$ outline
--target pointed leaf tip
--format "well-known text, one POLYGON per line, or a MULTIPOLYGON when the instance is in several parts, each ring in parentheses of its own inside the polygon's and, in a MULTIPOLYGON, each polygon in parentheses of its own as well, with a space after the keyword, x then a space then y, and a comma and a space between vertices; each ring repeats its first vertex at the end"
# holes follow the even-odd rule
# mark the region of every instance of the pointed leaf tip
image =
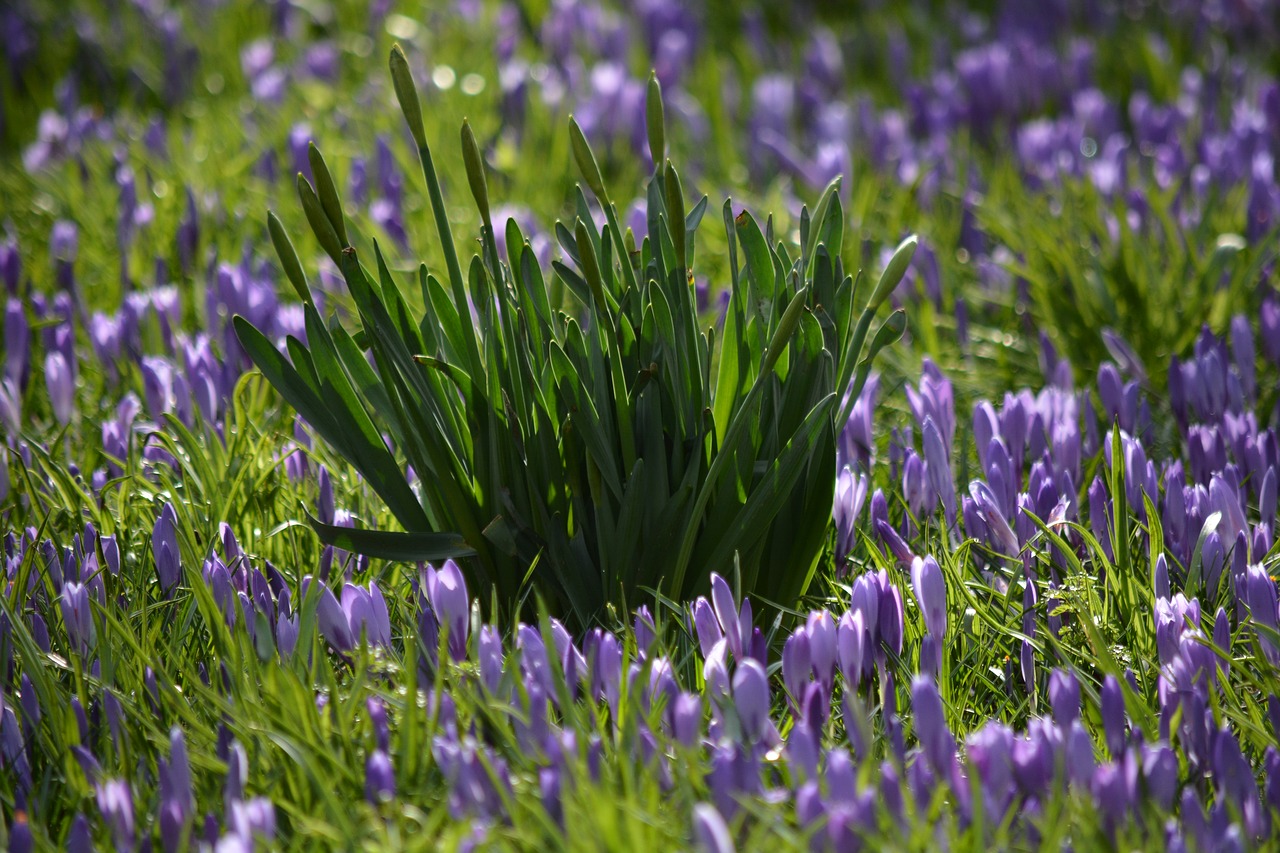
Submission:
POLYGON ((392 48, 389 59, 389 67, 394 89, 403 114, 416 143, 419 148, 425 148, 427 144, 418 94, 407 59, 401 46, 397 42, 392 48))

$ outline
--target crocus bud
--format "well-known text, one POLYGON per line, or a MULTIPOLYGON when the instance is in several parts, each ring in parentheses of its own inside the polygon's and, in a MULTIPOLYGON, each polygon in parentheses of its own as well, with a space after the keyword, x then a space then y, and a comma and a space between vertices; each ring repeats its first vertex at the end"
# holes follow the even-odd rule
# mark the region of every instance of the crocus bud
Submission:
POLYGON ((177 538, 176 519, 176 512, 171 504, 166 504, 159 516, 153 529, 152 548, 157 572, 162 590, 168 593, 178 582, 181 575, 180 556, 177 538))
POLYGON ((70 422, 74 409, 75 379, 72 368, 62 353, 57 351, 52 351, 47 354, 45 362, 45 378, 51 406, 55 419, 63 426, 70 422))
POLYGON ((1107 746, 1114 761, 1123 754, 1126 740, 1126 719, 1123 692, 1117 679, 1113 675, 1107 674, 1100 692, 1100 708, 1107 746))
POLYGON ((1259 563, 1248 567, 1245 583, 1245 592, 1251 618, 1256 624, 1272 629, 1270 633, 1259 630, 1258 634, 1264 653, 1273 666, 1280 663, 1280 647, 1273 635, 1275 631, 1280 631, 1280 616, 1278 610, 1276 584, 1259 563))
POLYGON ((21 387, 27 377, 30 355, 30 327, 21 300, 11 298, 6 301, 6 309, 4 325, 5 339, 5 377, 16 387, 21 387))
POLYGON ((1256 387, 1256 354, 1249 320, 1244 314, 1238 314, 1231 320, 1231 336, 1232 352, 1244 394, 1249 399, 1253 399, 1256 387))
POLYGON ((1219 665, 1223 671, 1224 677, 1229 676, 1231 661, 1231 629, 1225 609, 1220 607, 1215 616, 1213 635, 1213 644, 1221 653, 1219 657, 1219 665))
POLYGON ((1273 296, 1269 296, 1264 299, 1260 309, 1260 337, 1264 354, 1275 366, 1280 366, 1280 301, 1273 296))
POLYGON ((810 655, 808 634, 803 630, 797 630, 784 643, 782 658, 782 669, 784 685, 788 695, 792 701, 793 707, 798 708, 812 669, 810 655))
POLYGON ((871 636, 877 636, 879 604, 879 595, 875 573, 869 572, 860 576, 853 584, 851 599, 850 610, 861 614, 864 626, 871 636))
POLYGON ((379 803, 394 799, 396 788, 394 770, 388 754, 383 749, 377 749, 370 754, 366 763, 365 797, 368 802, 375 805, 379 803))
POLYGON ((1264 754, 1265 782, 1266 798, 1269 805, 1273 810, 1280 810, 1280 753, 1273 744, 1268 746, 1264 754))
POLYGON ((850 610, 842 616, 837 628, 837 651, 840 668, 849 688, 856 689, 867 671, 867 649, 868 633, 864 624, 862 611, 850 610))
POLYGON ((447 629, 450 654, 456 662, 466 657, 470 620, 470 603, 464 579, 458 566, 451 560, 447 560, 440 570, 428 569, 426 577, 427 596, 442 626, 447 629))
POLYGON ((633 623, 633 633, 636 643, 637 653, 642 659, 647 657, 649 651, 656 639, 656 629, 653 617, 647 605, 641 605, 635 612, 633 623))
POLYGON ((696 746, 700 735, 703 711, 702 698, 696 693, 681 692, 672 704, 669 711, 672 735, 675 741, 689 748, 696 746))
POLYGON ((949 450, 946 446, 937 425, 931 417, 926 417, 922 431, 923 435, 924 450, 930 484, 942 502, 946 521, 949 528, 954 525, 957 517, 957 508, 955 487, 949 460, 949 450))
POLYGON ((1061 729, 1066 730, 1079 718, 1081 696, 1079 682, 1071 671, 1055 668, 1050 675, 1048 692, 1054 720, 1061 729))
POLYGON ((924 460, 912 449, 908 449, 903 467, 902 484, 903 495, 911 512, 918 517, 923 517, 927 511, 932 510, 932 506, 926 507, 926 489, 924 460))
POLYGON ((1167 562, 1165 555, 1161 552, 1156 559, 1154 569, 1154 579, 1155 595, 1157 599, 1168 599, 1170 596, 1170 585, 1169 572, 1167 562))
POLYGON ((94 643, 95 637, 88 592, 84 586, 75 582, 69 582, 63 588, 60 604, 70 644, 83 656, 87 656, 94 643))
POLYGON ((695 602, 692 609, 694 626, 701 653, 704 658, 709 654, 712 647, 724 636, 712 606, 705 597, 699 596, 695 602))
POLYGON ((1101 811, 1104 823, 1109 833, 1113 834, 1129 812, 1131 791, 1126 781, 1123 762, 1113 761, 1096 767, 1091 784, 1091 788, 1094 800, 1101 811))
POLYGON ((107 535, 101 537, 99 541, 103 556, 105 567, 112 576, 119 576, 121 565, 121 559, 118 541, 114 535, 107 535))
POLYGON ((1147 792, 1161 810, 1170 810, 1178 788, 1179 763, 1176 755, 1167 743, 1147 744, 1142 747, 1141 769, 1147 792))
POLYGON ((922 613, 927 631, 940 639, 945 635, 947 626, 946 597, 946 586, 942 571, 936 560, 931 555, 924 558, 917 557, 912 561, 911 574, 912 586, 922 613))
POLYGON ((491 694, 497 694, 501 684, 503 672, 504 651, 500 634, 497 629, 489 625, 483 625, 480 630, 478 638, 478 651, 481 676, 481 680, 491 694))
POLYGON ((288 660, 292 655, 296 647, 300 628, 297 614, 290 616, 282 610, 278 613, 276 624, 276 646, 281 659, 288 660))
POLYGON ((335 521, 335 505, 332 481, 327 468, 321 465, 317 476, 318 484, 318 497, 317 501, 318 520, 327 525, 333 525, 335 521))
POLYGON ((877 650, 878 659, 883 660, 886 651, 895 656, 901 656, 903 639, 903 607, 901 594, 896 585, 889 583, 883 569, 879 574, 881 579, 879 599, 878 627, 881 644, 877 650))
POLYGON ((1083 725, 1078 719, 1073 721, 1068 731, 1064 745, 1066 777, 1071 785, 1080 787, 1088 785, 1096 769, 1093 742, 1083 725))
POLYGON ((912 681, 912 705, 914 714, 916 733, 926 757, 935 773, 941 775, 948 772, 955 755, 955 741, 947 724, 942 700, 933 679, 917 676, 912 681))
POLYGON ((836 624, 830 613, 824 610, 812 612, 808 618, 804 630, 808 637, 809 650, 812 669, 819 681, 826 685, 828 690, 834 681, 837 652, 837 637, 836 624))
POLYGON ((733 698, 743 729, 743 735, 753 742, 759 742, 765 739, 771 726, 769 715, 770 705, 768 678, 762 666, 753 659, 748 658, 738 662, 732 681, 733 698))

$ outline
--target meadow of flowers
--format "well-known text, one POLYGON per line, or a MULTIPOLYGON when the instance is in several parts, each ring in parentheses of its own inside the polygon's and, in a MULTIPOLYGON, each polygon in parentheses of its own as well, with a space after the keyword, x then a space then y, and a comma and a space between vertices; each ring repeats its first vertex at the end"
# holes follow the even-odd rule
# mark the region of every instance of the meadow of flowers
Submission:
POLYGON ((318 849, 600 850, 1273 849, 1280 834, 1280 287, 1276 263, 1280 220, 1280 8, 1269 0, 797 4, 584 0, 270 0, 11 1, 0 6, 0 264, 4 298, 0 468, 0 843, 15 851, 318 849))

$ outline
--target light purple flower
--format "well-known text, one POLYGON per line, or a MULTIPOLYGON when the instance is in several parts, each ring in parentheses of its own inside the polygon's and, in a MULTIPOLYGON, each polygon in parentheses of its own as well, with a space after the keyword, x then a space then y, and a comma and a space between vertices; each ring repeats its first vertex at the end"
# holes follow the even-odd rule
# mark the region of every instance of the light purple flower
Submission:
POLYGON ((394 770, 388 754, 382 749, 377 749, 370 754, 366 762, 365 798, 370 803, 375 805, 395 798, 396 786, 394 770))
POLYGON ((90 605, 88 590, 78 582, 68 582, 63 586, 60 604, 69 641, 79 654, 87 656, 94 643, 95 634, 90 605))
POLYGON ((694 831, 701 850, 705 853, 733 853, 736 849, 727 826, 719 811, 712 804, 700 803, 694 806, 694 831))
POLYGON ((438 570, 428 567, 425 571, 425 585, 428 600, 440 623, 447 630, 450 655, 456 662, 465 658, 469 634, 470 618, 470 603, 464 578, 458 566, 450 559, 438 570))
POLYGON ((50 404, 56 420, 62 425, 68 424, 74 412, 74 400, 76 380, 72 367, 60 351, 51 351, 46 355, 45 366, 45 375, 50 404))
POLYGON ((922 613, 927 631, 940 639, 944 637, 947 627, 946 594, 946 586, 942 571, 936 560, 931 555, 923 558, 917 557, 913 560, 911 568, 911 578, 912 586, 922 613))

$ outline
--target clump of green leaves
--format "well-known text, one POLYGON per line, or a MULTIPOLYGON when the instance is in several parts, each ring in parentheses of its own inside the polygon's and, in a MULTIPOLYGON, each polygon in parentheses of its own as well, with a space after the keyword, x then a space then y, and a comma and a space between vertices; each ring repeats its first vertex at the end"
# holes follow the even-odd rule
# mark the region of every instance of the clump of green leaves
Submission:
POLYGON ((411 561, 458 557, 474 590, 494 590, 500 607, 512 607, 534 586, 558 614, 581 626, 598 619, 607 607, 654 589, 683 600, 705 587, 711 571, 738 571, 743 594, 787 607, 805 593, 825 546, 833 497, 836 439, 879 351, 902 335, 906 317, 895 311, 871 334, 873 318, 905 271, 916 246, 913 237, 902 244, 861 311, 855 279, 844 272, 840 258, 845 223, 836 181, 825 190, 812 215, 803 211, 796 257, 745 210, 734 216, 729 201, 723 208, 732 281, 723 335, 700 327, 692 285, 696 232, 708 206, 705 197, 688 209, 677 170, 665 158, 664 110, 656 77, 649 83, 647 119, 654 173, 648 185, 647 237, 622 229, 588 141, 571 119, 573 153, 588 188, 604 212, 605 226, 596 228, 587 196, 578 188, 575 222, 555 227, 565 261, 553 263, 554 291, 516 222, 505 222, 506 257, 499 257, 481 150, 465 122, 461 136, 468 181, 481 218, 480 251, 464 271, 459 261, 407 61, 398 47, 391 54, 391 79, 419 152, 446 266, 444 282, 422 264, 415 279, 424 312, 416 318, 375 242, 371 271, 351 242, 336 186, 317 148, 309 149, 315 186, 299 176, 299 194, 312 231, 344 276, 363 328, 354 335, 319 314, 291 242, 273 215, 268 225, 284 270, 305 305, 308 344, 288 340, 288 359, 242 317, 235 320, 238 337, 264 375, 385 501, 405 532, 336 528, 312 521, 322 540, 370 556, 411 561), (416 485, 381 437, 384 429, 417 475, 416 485), (581 312, 571 313, 551 294, 564 288, 581 312))

